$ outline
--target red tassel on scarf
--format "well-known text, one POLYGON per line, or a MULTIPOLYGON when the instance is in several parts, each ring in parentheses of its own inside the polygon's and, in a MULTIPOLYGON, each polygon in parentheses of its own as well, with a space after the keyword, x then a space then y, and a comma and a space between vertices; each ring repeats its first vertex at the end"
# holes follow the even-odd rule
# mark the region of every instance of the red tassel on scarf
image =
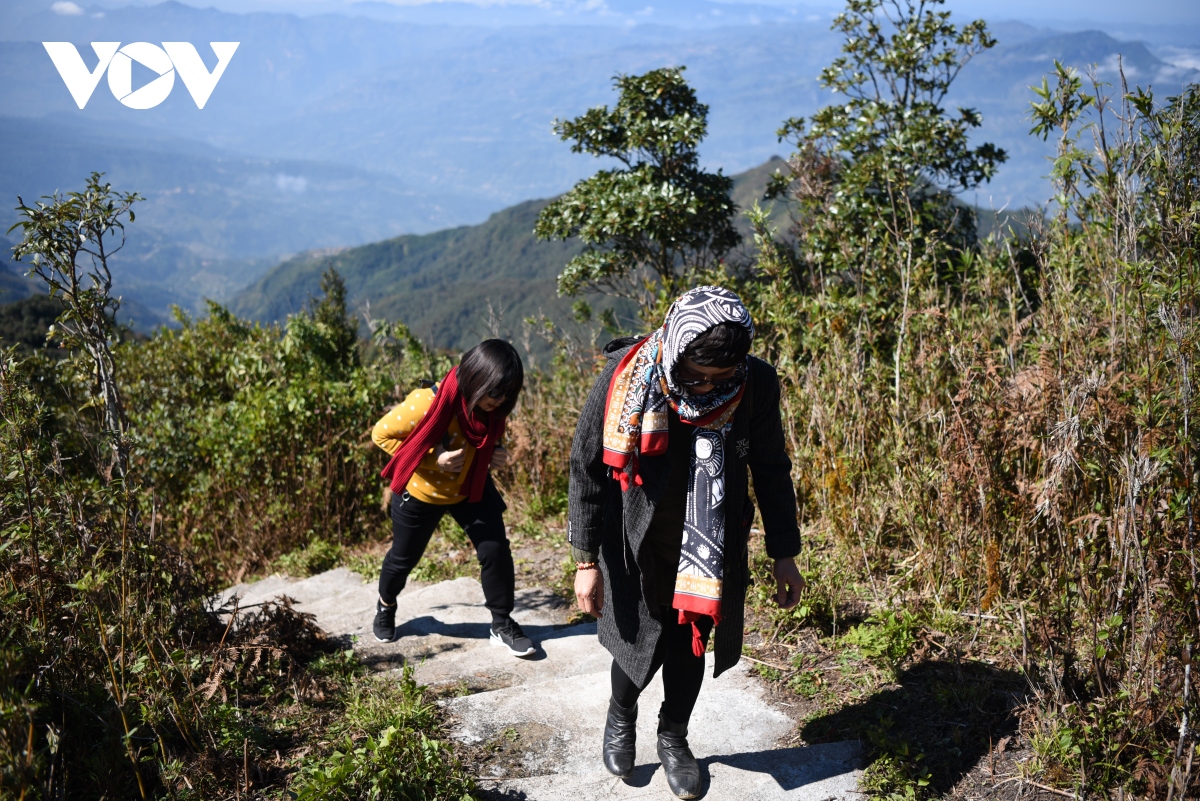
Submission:
MULTIPOLYGON (((705 647, 701 633, 696 623, 701 617, 706 615, 703 613, 679 609, 678 623, 682 624, 686 624, 690 623, 692 627, 692 651, 694 656, 701 657, 705 654, 705 647)), ((707 615, 713 618, 714 624, 714 629, 720 622, 720 614, 707 615)))
POLYGON ((630 459, 627 468, 623 468, 613 467, 611 471, 612 478, 619 481, 622 492, 628 492, 632 486, 642 486, 644 482, 638 468, 638 460, 635 452, 630 459))
POLYGON ((428 451, 443 438, 452 420, 457 418, 465 440, 477 450, 463 485, 466 490, 469 502, 475 503, 481 500, 492 455, 504 432, 506 421, 504 417, 493 413, 479 413, 467 407, 467 401, 460 392, 456 367, 450 370, 437 389, 432 405, 394 454, 381 473, 382 477, 390 479, 392 492, 402 492, 428 451))

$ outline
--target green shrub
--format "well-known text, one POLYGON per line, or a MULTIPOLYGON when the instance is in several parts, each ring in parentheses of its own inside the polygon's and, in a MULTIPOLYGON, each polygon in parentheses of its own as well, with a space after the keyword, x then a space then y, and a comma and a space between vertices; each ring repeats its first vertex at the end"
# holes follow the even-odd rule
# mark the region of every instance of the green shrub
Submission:
POLYGON ((886 666, 894 671, 910 654, 916 641, 916 636, 919 626, 917 618, 905 608, 871 616, 863 623, 853 628, 842 638, 842 642, 854 647, 867 658, 886 666))
POLYGON ((862 788, 874 797, 895 801, 915 801, 926 796, 926 789, 930 783, 929 772, 919 767, 920 754, 909 760, 906 748, 904 755, 886 754, 879 757, 864 770, 861 782, 862 788))
POLYGON ((466 801, 472 797, 473 783, 456 758, 451 748, 427 735, 438 728, 436 707, 425 699, 424 688, 414 683, 411 666, 406 666, 398 680, 393 676, 376 678, 355 685, 346 701, 345 714, 328 734, 335 743, 330 751, 306 759, 290 789, 299 801, 321 801, 328 799, 387 801, 441 800, 466 801))
POLYGON ((820 672, 812 670, 802 670, 794 675, 789 681, 789 687, 795 692, 803 697, 811 699, 817 696, 820 692, 822 684, 820 672))
POLYGON ((753 666, 755 671, 760 677, 769 682, 776 682, 781 680, 783 676, 782 672, 778 669, 768 665, 756 664, 753 666))
MULTIPOLYGON (((161 329, 150 342, 126 345, 121 352, 121 376, 128 389, 132 434, 146 482, 166 533, 208 568, 227 574, 264 568, 281 555, 315 546, 332 549, 360 540, 386 520, 379 510, 382 483, 378 475, 387 457, 369 438, 370 429, 403 390, 428 370, 426 355, 417 346, 388 344, 397 327, 388 327, 369 365, 363 365, 353 335, 357 322, 347 315, 340 279, 332 272, 322 281, 326 294, 280 328, 245 324, 214 303, 205 319, 194 321, 177 311, 178 329, 161 329)), ((306 550, 301 564, 290 558, 289 570, 316 570, 308 561, 328 562, 321 554, 306 550)))
POLYGON ((275 563, 279 570, 287 575, 295 577, 307 577, 330 570, 341 563, 344 548, 340 545, 319 539, 315 539, 301 549, 290 552, 278 558, 275 563))

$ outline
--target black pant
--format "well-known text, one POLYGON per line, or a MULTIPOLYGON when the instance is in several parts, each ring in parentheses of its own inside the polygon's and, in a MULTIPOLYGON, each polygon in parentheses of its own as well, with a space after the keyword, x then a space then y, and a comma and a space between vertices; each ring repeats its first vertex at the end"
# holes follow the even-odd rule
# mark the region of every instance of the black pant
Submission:
MULTIPOLYGON (((664 716, 673 722, 686 725, 695 706, 703 681, 705 666, 704 656, 695 656, 692 650, 692 624, 678 624, 678 610, 662 606, 663 630, 656 645, 647 685, 661 666, 664 692, 664 701, 661 710, 664 716)), ((614 660, 611 667, 612 696, 620 706, 627 708, 634 704, 642 691, 625 673, 614 660)), ((706 646, 713 624, 712 618, 705 616, 696 622, 706 646)))
POLYGON ((379 581, 379 596, 385 603, 393 604, 406 584, 408 576, 419 561, 444 514, 448 512, 463 529, 474 545, 481 568, 481 581, 487 606, 495 623, 508 618, 514 607, 515 579, 514 564, 502 516, 507 507, 490 477, 486 482, 481 500, 475 504, 465 501, 450 505, 430 504, 411 497, 407 492, 393 495, 391 506, 393 529, 393 543, 384 560, 379 581))

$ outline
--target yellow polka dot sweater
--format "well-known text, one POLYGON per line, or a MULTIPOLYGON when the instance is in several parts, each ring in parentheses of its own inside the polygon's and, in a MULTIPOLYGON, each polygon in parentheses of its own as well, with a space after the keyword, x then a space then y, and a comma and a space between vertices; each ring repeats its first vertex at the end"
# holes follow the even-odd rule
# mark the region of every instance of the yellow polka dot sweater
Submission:
MULTIPOLYGON (((447 432, 441 443, 450 452, 463 447, 465 460, 460 473, 445 471, 438 466, 431 450, 423 459, 406 486, 406 490, 412 497, 431 504, 450 505, 467 499, 462 487, 477 450, 468 443, 463 435, 457 419, 452 419, 447 432)), ((390 455, 393 455, 431 407, 434 396, 434 389, 419 389, 414 391, 376 423, 372 432, 372 440, 390 455)))

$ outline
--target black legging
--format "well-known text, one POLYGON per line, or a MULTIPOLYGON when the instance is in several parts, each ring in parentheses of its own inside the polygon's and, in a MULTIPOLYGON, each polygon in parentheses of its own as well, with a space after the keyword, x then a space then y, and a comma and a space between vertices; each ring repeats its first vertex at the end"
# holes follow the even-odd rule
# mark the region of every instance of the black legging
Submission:
MULTIPOLYGON (((674 723, 687 724, 698 697, 704 677, 705 659, 694 655, 692 649, 692 624, 678 624, 678 611, 664 606, 660 615, 664 623, 646 681, 647 686, 661 666, 664 695, 662 713, 674 723)), ((621 707, 629 708, 636 702, 644 687, 639 688, 627 675, 614 659, 611 668, 612 696, 621 707)), ((706 646, 712 627, 712 618, 704 616, 697 624, 706 646)))
POLYGON ((490 477, 486 481, 482 499, 476 503, 465 501, 449 505, 430 504, 411 497, 407 492, 393 495, 391 506, 393 529, 393 544, 384 559, 379 581, 379 594, 382 601, 392 605, 405 586, 409 574, 419 561, 444 514, 449 513, 463 529, 475 547, 481 570, 481 582, 485 598, 485 605, 491 613, 494 623, 508 618, 514 607, 515 581, 514 564, 502 517, 506 505, 490 477))

